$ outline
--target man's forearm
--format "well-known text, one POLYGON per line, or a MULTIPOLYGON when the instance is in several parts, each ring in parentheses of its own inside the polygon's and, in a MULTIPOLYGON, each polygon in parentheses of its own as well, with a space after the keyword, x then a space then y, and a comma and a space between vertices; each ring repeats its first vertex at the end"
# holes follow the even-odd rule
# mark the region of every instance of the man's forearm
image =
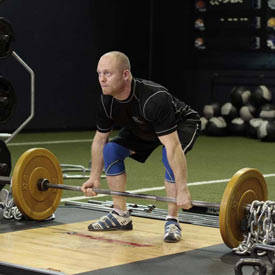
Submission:
POLYGON ((91 176, 96 177, 100 177, 101 174, 103 169, 103 146, 98 146, 97 144, 93 143, 91 150, 91 160, 92 164, 91 165, 91 176))
POLYGON ((180 188, 186 188, 187 184, 187 163, 186 158, 183 151, 182 150, 181 146, 177 146, 174 151, 169 154, 169 152, 167 152, 167 157, 172 170, 174 174, 177 188, 177 190, 180 188))

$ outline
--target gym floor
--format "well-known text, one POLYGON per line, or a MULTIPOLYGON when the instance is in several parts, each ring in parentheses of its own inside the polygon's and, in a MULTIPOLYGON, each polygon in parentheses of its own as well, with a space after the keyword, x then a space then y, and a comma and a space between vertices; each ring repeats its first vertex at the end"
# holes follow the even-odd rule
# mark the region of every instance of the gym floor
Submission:
MULTIPOLYGON (((104 215, 105 209, 87 209, 69 204, 65 202, 87 202, 87 198, 76 192, 64 191, 61 203, 56 212, 54 220, 41 222, 26 220, 18 221, 1 219, 0 234, 1 247, 0 266, 0 274, 133 274, 234 274, 234 265, 241 257, 236 255, 222 242, 218 226, 207 226, 201 220, 208 220, 218 218, 198 214, 194 215, 195 222, 182 221, 183 235, 182 241, 176 244, 167 244, 162 241, 163 233, 163 215, 158 218, 148 215, 133 217, 134 223, 134 231, 96 233, 87 231, 87 225, 92 221, 104 215)), ((263 143, 257 140, 240 137, 232 137, 218 138, 201 136, 192 151, 188 156, 189 176, 189 183, 192 199, 216 202, 220 201, 227 182, 238 169, 245 167, 251 167, 258 168, 266 177, 270 199, 274 198, 274 162, 272 158, 275 153, 275 146, 271 143, 263 143)), ((47 148, 57 156, 61 164, 75 164, 87 167, 90 157, 90 146, 93 135, 91 132, 68 132, 64 133, 23 133, 18 135, 8 146, 12 156, 13 167, 21 154, 30 148, 41 147, 47 148)), ((128 159, 126 163, 128 178, 128 190, 141 190, 155 195, 166 196, 162 187, 163 169, 160 159, 160 153, 157 149, 145 164, 140 164, 128 159)), ((66 184, 80 185, 85 179, 66 179, 66 184)), ((145 205, 152 202, 132 199, 127 202, 145 205)), ((165 211, 166 204, 154 202, 157 207, 165 211)), ((107 201, 111 198, 106 196, 92 199, 95 200, 107 201)), ((251 274, 252 269, 246 268, 243 274, 251 274)), ((102 187, 106 188, 106 182, 102 179, 102 187)))

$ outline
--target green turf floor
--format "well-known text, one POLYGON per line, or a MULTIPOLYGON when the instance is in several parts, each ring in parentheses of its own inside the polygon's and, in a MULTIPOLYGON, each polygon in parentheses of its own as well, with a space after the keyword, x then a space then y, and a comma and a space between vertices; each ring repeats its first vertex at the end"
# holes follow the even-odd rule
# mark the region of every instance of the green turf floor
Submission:
MULTIPOLYGON (((264 143, 257 140, 240 137, 211 137, 201 136, 198 140, 193 149, 187 156, 188 164, 188 183, 232 178, 234 173, 241 168, 246 167, 258 168, 264 174, 268 174, 275 173, 275 143, 264 143)), ((75 164, 87 167, 90 159, 90 146, 94 132, 62 132, 40 133, 19 133, 8 145, 12 157, 13 167, 19 156, 29 148, 40 147, 47 148, 55 154, 61 164, 75 164)), ((145 164, 139 163, 129 158, 125 162, 128 179, 127 189, 131 190, 154 187, 163 186, 164 169, 161 160, 161 147, 154 151, 145 164)), ((199 200, 220 202, 226 183, 220 182, 220 183, 192 186, 190 188, 193 200, 199 200)), ((275 177, 266 178, 268 186, 269 194, 269 199, 275 200, 275 177)), ((63 198, 68 197, 81 196, 83 193, 68 191, 63 191, 63 198)), ((80 185, 84 182, 84 179, 76 180, 67 180, 63 181, 67 184, 80 185)), ((128 202, 136 202, 140 204, 150 204, 149 201, 129 199, 128 197, 128 202)), ((155 194, 161 196, 165 196, 165 191, 150 191, 151 194, 155 194)), ((106 181, 107 180, 103 179, 101 188, 107 188, 106 181)), ((165 203, 153 203, 160 207, 166 207, 165 203)), ((104 197, 103 200, 110 200, 110 197, 104 197)))

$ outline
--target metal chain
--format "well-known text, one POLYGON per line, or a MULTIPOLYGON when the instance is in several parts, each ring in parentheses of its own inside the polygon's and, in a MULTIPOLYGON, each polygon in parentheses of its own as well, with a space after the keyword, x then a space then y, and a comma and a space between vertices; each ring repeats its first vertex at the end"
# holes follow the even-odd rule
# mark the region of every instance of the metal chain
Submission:
POLYGON ((6 189, 2 189, 0 193, 0 205, 3 218, 10 220, 13 219, 17 220, 21 220, 23 217, 22 213, 19 210, 15 204, 12 197, 11 192, 10 192, 6 189))
POLYGON ((4 205, 3 214, 3 218, 11 220, 9 219, 21 220, 23 217, 22 213, 19 210, 15 204, 12 197, 9 196, 6 201, 4 205))
MULTIPOLYGON (((12 195, 12 192, 7 190, 8 189, 2 189, 0 192, 0 220, 3 216, 4 219, 12 220, 13 219, 19 221, 23 219, 27 219, 27 217, 23 215, 14 202, 12 195)), ((47 221, 53 220, 55 219, 55 215, 54 213, 49 217, 44 220, 47 221)))
MULTIPOLYGON (((275 201, 267 201, 263 202, 257 201, 253 201, 250 207, 249 212, 247 215, 248 221, 248 231, 244 235, 244 240, 240 243, 238 247, 232 249, 236 254, 241 255, 250 254, 253 245, 257 243, 258 244, 269 244, 274 238, 274 231, 275 227, 272 219, 272 215, 275 208, 275 201)), ((257 255, 261 256, 266 254, 266 252, 262 252, 257 255)))

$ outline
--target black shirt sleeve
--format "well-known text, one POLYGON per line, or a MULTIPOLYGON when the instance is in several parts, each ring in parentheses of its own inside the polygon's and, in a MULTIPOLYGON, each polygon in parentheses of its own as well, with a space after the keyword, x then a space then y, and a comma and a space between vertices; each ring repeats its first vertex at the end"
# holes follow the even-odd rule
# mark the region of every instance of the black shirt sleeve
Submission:
POLYGON ((114 121, 110 118, 110 107, 111 101, 106 98, 102 95, 101 96, 98 103, 97 113, 96 117, 97 129, 99 132, 105 133, 110 132, 113 128, 114 121))
POLYGON ((159 136, 166 135, 173 132, 177 129, 177 121, 175 113, 175 110, 173 105, 171 96, 165 91, 161 91, 156 93, 148 99, 144 107, 144 115, 152 124, 156 134, 159 136))

